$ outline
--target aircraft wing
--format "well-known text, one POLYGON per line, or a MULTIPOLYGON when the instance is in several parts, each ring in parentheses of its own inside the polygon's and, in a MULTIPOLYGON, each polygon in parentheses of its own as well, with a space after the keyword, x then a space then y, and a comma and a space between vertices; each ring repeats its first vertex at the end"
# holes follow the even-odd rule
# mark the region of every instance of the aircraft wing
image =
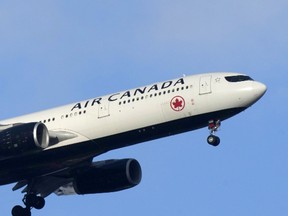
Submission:
POLYGON ((141 166, 137 160, 129 158, 127 159, 118 159, 93 162, 91 157, 91 160, 86 160, 76 165, 51 174, 41 176, 28 180, 24 180, 19 182, 13 187, 13 191, 25 187, 21 192, 38 195, 44 198, 48 196, 53 192, 57 195, 90 194, 112 192, 123 190, 136 186, 140 183, 142 176, 141 166))

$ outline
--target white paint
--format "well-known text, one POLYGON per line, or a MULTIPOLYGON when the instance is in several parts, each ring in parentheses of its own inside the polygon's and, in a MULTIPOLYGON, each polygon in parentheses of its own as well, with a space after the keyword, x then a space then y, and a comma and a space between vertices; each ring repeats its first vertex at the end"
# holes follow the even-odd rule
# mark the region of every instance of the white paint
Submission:
MULTIPOLYGON (((183 77, 184 85, 179 84, 175 86, 171 84, 169 87, 162 89, 147 91, 147 89, 155 88, 155 85, 147 86, 145 93, 129 97, 123 97, 122 101, 118 98, 126 92, 114 93, 115 97, 111 97, 113 94, 96 98, 102 98, 100 105, 96 103, 92 107, 92 99, 81 102, 81 109, 72 109, 76 103, 11 119, 1 121, 0 125, 8 125, 18 123, 23 123, 44 121, 49 131, 53 131, 53 134, 57 134, 57 131, 66 132, 70 134, 76 134, 75 138, 64 140, 55 145, 48 148, 56 148, 89 140, 95 139, 136 129, 154 125, 174 120, 206 113, 233 108, 246 107, 250 106, 263 96, 266 90, 266 86, 256 81, 233 82, 229 82, 224 78, 227 76, 236 76, 241 74, 233 73, 210 73, 208 74, 203 74, 187 76, 183 77), (171 99, 176 96, 180 96, 184 98, 185 102, 185 108, 178 112, 171 108, 171 99), (114 100, 117 96, 118 100, 109 102, 109 98, 114 100)), ((163 86, 163 82, 156 84, 159 88, 163 86)), ((132 88, 131 93, 136 91, 132 88)), ((178 82, 176 78, 173 83, 178 82)), ((2 126, 3 130, 6 126, 2 126)))

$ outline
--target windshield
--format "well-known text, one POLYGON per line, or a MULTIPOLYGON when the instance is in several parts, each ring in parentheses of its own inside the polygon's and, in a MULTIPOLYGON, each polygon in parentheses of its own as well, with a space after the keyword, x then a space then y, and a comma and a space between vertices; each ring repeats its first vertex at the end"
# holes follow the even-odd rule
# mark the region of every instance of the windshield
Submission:
POLYGON ((243 75, 239 75, 235 76, 228 76, 224 78, 229 82, 238 82, 249 81, 247 80, 253 81, 253 79, 251 77, 243 75))

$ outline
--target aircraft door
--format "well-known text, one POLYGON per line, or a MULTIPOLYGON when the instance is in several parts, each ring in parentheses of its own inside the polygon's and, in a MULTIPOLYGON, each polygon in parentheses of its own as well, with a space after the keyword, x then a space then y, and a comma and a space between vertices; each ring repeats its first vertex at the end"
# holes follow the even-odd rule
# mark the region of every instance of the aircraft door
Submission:
POLYGON ((211 81, 212 77, 210 76, 204 76, 200 78, 200 85, 199 94, 201 95, 208 94, 212 93, 211 85, 211 81))
POLYGON ((101 104, 99 104, 98 109, 98 118, 102 118, 110 116, 110 103, 107 99, 103 99, 102 101, 101 99, 101 104))

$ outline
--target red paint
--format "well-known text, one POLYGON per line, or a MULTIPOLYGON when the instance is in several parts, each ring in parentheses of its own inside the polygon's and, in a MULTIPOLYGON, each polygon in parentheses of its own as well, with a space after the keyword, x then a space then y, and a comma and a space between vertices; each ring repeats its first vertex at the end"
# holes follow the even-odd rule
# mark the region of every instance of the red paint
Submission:
POLYGON ((185 107, 185 101, 183 97, 179 96, 175 96, 174 99, 173 97, 170 103, 171 108, 175 111, 179 111, 178 112, 183 110, 185 107))

